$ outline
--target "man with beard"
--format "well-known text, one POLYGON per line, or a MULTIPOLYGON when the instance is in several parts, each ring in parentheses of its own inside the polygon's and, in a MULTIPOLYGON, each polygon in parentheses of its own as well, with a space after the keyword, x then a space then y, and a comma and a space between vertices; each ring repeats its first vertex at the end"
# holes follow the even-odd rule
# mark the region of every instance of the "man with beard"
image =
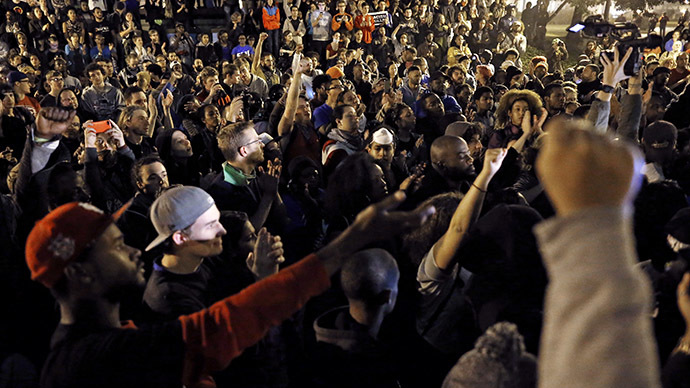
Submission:
POLYGON ((565 91, 561 83, 557 82, 554 82, 547 85, 544 89, 543 95, 544 107, 548 111, 548 116, 547 120, 555 117, 564 113, 565 97, 565 91))
POLYGON ((445 135, 437 138, 432 144, 430 152, 431 166, 427 168, 419 188, 410 199, 409 203, 418 204, 436 195, 454 191, 465 193, 470 188, 472 180, 475 175, 474 160, 471 155, 467 142, 463 138, 456 136, 445 135))
POLYGON ((263 43, 268 37, 268 33, 261 33, 255 49, 255 54, 252 60, 251 73, 257 76, 266 82, 268 88, 270 89, 273 85, 280 84, 282 73, 275 67, 275 57, 269 52, 263 53, 263 43))
MULTIPOLYGON (((309 298, 330 288, 329 277, 339 270, 346 258, 377 240, 390 238, 403 231, 418 227, 435 209, 427 208, 412 212, 393 211, 405 198, 404 193, 397 193, 379 203, 367 207, 356 219, 355 223, 330 244, 296 264, 247 288, 243 292, 221 300, 207 309, 164 323, 138 328, 130 322, 121 322, 119 310, 122 292, 144 285, 143 267, 139 259, 139 251, 126 245, 112 217, 87 204, 71 203, 56 209, 35 226, 27 241, 26 260, 33 278, 49 289, 60 305, 61 319, 53 337, 52 347, 42 373, 42 386, 96 386, 103 387, 196 386, 202 382, 211 383, 208 374, 224 368, 246 348, 260 340, 270 328, 300 309, 309 298)), ((185 216, 178 224, 162 225, 164 240, 179 241, 188 250, 202 257, 217 251, 223 247, 216 238, 221 232, 218 224, 217 211, 207 198, 205 204, 192 198, 196 212, 179 212, 185 216), (201 229, 187 227, 214 209, 216 213, 201 229)))
POLYGON ((245 212, 256 230, 260 229, 269 221, 271 230, 278 230, 283 221, 284 207, 278 193, 278 181, 281 169, 280 161, 276 159, 273 163, 269 160, 267 171, 262 168, 258 168, 259 175, 257 177, 257 167, 264 162, 263 142, 256 132, 251 122, 242 122, 223 127, 218 135, 218 145, 226 161, 222 165, 222 172, 212 179, 207 189, 221 211, 230 210, 245 212))
MULTIPOLYGON (((149 211, 154 201, 169 185, 167 171, 161 159, 156 156, 147 156, 137 160, 132 169, 132 179, 137 188, 137 192, 118 221, 117 224, 124 236, 125 243, 142 251, 158 235, 149 217, 149 211)), ((148 274, 151 270, 153 257, 149 255, 150 260, 143 259, 148 274)))
POLYGON ((406 79, 405 83, 401 86, 400 90, 403 96, 402 98, 404 103, 414 109, 415 105, 418 95, 422 92, 423 88, 421 85, 422 73, 421 69, 417 66, 412 66, 408 67, 406 74, 406 79))
POLYGON ((455 98, 451 95, 447 94, 447 90, 450 86, 450 78, 442 72, 434 72, 430 78, 429 84, 431 91, 435 93, 442 100, 445 112, 452 113, 462 113, 462 109, 455 98))
POLYGON ((668 88, 667 84, 671 74, 671 70, 665 67, 659 66, 654 70, 652 78, 653 85, 652 89, 654 94, 658 94, 660 97, 664 105, 667 106, 673 102, 678 100, 678 95, 668 88))
POLYGON ((126 145, 122 131, 113 121, 109 120, 111 129, 101 133, 97 133, 91 120, 84 123, 84 164, 85 180, 90 192, 93 204, 108 213, 114 214, 134 195, 130 180, 131 167, 135 160, 134 152, 126 145))
POLYGON ((151 154, 157 151, 149 134, 149 126, 150 128, 149 116, 144 107, 134 105, 125 107, 121 114, 118 121, 118 126, 123 130, 125 137, 125 143, 132 151, 137 159, 151 154))

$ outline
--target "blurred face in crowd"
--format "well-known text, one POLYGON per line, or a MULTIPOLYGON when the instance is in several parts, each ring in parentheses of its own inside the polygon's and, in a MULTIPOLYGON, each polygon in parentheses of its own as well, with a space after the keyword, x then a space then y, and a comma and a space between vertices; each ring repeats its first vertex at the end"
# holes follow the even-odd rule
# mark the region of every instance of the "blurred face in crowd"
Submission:
POLYGON ((136 92, 131 95, 129 99, 127 99, 126 104, 128 106, 139 106, 143 108, 146 108, 147 103, 147 99, 145 93, 143 92, 136 92))
POLYGON ((524 100, 518 100, 513 103, 508 113, 512 124, 517 126, 521 125, 523 117, 525 113, 529 108, 529 104, 524 100))
POLYGON ((142 166, 139 172, 139 178, 137 182, 138 189, 143 193, 157 197, 163 189, 169 187, 168 175, 165 166, 159 162, 155 162, 153 163, 142 166))
POLYGON ((78 115, 75 115, 75 116, 67 129, 63 134, 63 136, 64 136, 71 139, 75 139, 79 138, 81 126, 81 121, 78 115))
POLYGON ((191 143, 189 139, 182 131, 177 130, 173 132, 171 139, 171 156, 179 158, 187 158, 193 156, 193 151, 191 143))
POLYGON ((433 92, 440 96, 445 96, 446 94, 446 90, 449 86, 449 84, 445 77, 440 77, 430 81, 430 87, 433 92))
POLYGON ((2 106, 5 111, 5 112, 10 109, 14 108, 16 103, 15 100, 15 96, 13 92, 11 91, 5 91, 2 96, 2 106))
POLYGON ((422 101, 422 106, 425 111, 429 116, 434 117, 442 117, 445 113, 442 101, 436 94, 431 94, 422 101))
POLYGON ((466 179, 474 175, 475 171, 473 164, 473 159, 470 153, 470 150, 465 140, 459 137, 455 137, 453 142, 446 145, 446 148, 442 150, 439 162, 437 162, 437 167, 439 167, 443 175, 447 178, 457 180, 466 179))
POLYGON ((156 57, 156 64, 161 67, 161 68, 164 72, 167 68, 167 61, 165 57, 161 55, 160 55, 156 57))
POLYGON ((384 162, 388 165, 390 165, 393 159, 394 153, 394 144, 380 144, 373 141, 367 148, 368 153, 376 160, 380 160, 384 162))
POLYGON ((665 86, 668 82, 670 75, 668 72, 664 72, 654 76, 654 88, 656 89, 665 86))
POLYGON ((208 92, 210 92, 215 84, 219 83, 218 76, 219 75, 211 75, 213 76, 209 76, 203 81, 205 90, 208 92))
POLYGON ((29 94, 31 91, 31 84, 29 79, 27 78, 26 78, 22 80, 15 82, 13 87, 15 92, 18 93, 25 94, 29 94))
POLYGON ((50 90, 51 94, 55 94, 59 92, 64 86, 64 80, 62 75, 53 75, 48 81, 50 88, 50 90))
POLYGON ((104 85, 104 77, 103 73, 99 70, 93 70, 88 73, 89 80, 90 80, 93 86, 99 87, 103 87, 104 85))
POLYGON ((645 116, 648 124, 649 124, 655 121, 663 119, 666 111, 666 106, 664 102, 661 97, 653 93, 651 98, 646 106, 645 116))
POLYGON ((218 108, 213 105, 208 105, 203 112, 203 116, 202 120, 206 127, 214 132, 221 123, 221 116, 218 108))
POLYGON ((327 93, 327 97, 333 101, 342 93, 344 88, 343 87, 342 82, 339 80, 332 80, 329 84, 329 85, 326 91, 327 93))
POLYGON ((547 109, 554 110, 563 110, 566 99, 565 98, 565 90, 561 87, 557 87, 553 89, 552 88, 550 96, 545 96, 544 100, 547 106, 547 109))
POLYGON ((470 154, 473 159, 476 159, 480 157, 483 146, 480 139, 480 133, 479 135, 478 133, 473 135, 467 143, 470 154))
POLYGON ((295 121, 299 124, 304 125, 308 123, 311 119, 311 106, 305 99, 301 98, 298 101, 295 117, 295 121))
POLYGON ((399 129, 410 131, 414 129, 416 124, 416 117, 413 112, 411 108, 405 106, 402 110, 397 120, 396 119, 396 124, 399 129))
POLYGON ((293 19, 297 19, 299 16, 299 9, 296 7, 292 7, 291 10, 291 18, 293 19))
POLYGON ((148 133, 149 122, 148 121, 149 119, 148 114, 145 109, 136 109, 133 113, 130 119, 125 122, 128 131, 133 133, 137 135, 143 136, 148 133))
POLYGON ((182 233, 185 237, 182 245, 188 254, 199 257, 207 257, 216 256, 222 253, 223 248, 222 243, 222 237, 227 233, 220 222, 220 213, 216 206, 214 205, 198 217, 192 225, 183 232, 175 232, 182 233))
POLYGON ((100 22, 102 21, 104 17, 103 12, 100 8, 96 8, 93 10, 93 14, 96 21, 100 22))
POLYGON ((385 198, 388 194, 387 184, 385 180, 385 176, 383 171, 380 166, 375 164, 372 170, 372 174, 371 178, 372 182, 372 201, 377 202, 385 198))
POLYGON ((338 128, 346 132, 353 132, 357 130, 358 122, 358 117, 354 108, 348 105, 344 110, 342 119, 336 119, 336 123, 338 128))
POLYGON ((261 65, 266 69, 274 70, 275 66, 275 60, 273 56, 274 55, 268 54, 270 55, 264 55, 261 60, 261 65))
POLYGON ((60 106, 65 107, 69 107, 73 109, 78 109, 78 98, 75 93, 71 90, 65 90, 60 93, 58 100, 60 106))
POLYGON ((240 77, 243 83, 247 85, 251 84, 252 76, 250 70, 248 66, 241 66, 239 70, 240 77))
POLYGON ((583 69, 582 73, 581 78, 584 82, 590 82, 594 81, 597 77, 597 72, 592 68, 593 67, 587 66, 583 69))
POLYGON ((476 102, 478 111, 484 112, 489 110, 493 108, 494 103, 493 94, 489 92, 484 92, 476 102))
POLYGON ((681 53, 683 54, 679 54, 676 58, 676 65, 678 69, 685 69, 688 63, 688 53, 681 53))
POLYGON ((415 70, 408 72, 407 76, 410 84, 415 87, 419 86, 420 82, 421 82, 422 74, 419 70, 415 70))
POLYGON ((244 145, 240 147, 241 155, 245 157, 247 162, 251 165, 256 166, 260 164, 264 161, 264 144, 261 140, 253 127, 250 127, 243 131, 244 145))

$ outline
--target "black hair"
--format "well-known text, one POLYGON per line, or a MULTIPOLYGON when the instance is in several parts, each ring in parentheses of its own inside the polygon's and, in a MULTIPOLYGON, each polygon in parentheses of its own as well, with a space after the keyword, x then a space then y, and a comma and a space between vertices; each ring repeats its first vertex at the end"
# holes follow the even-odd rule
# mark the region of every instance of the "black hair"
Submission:
POLYGON ((475 91, 472 97, 473 100, 476 101, 480 99, 482 95, 486 93, 490 93, 492 97, 494 96, 494 92, 493 91, 490 87, 486 86, 479 86, 475 91))
POLYGON ((148 155, 136 160, 132 167, 130 174, 131 181, 133 186, 138 189, 138 183, 141 182, 141 171, 144 166, 149 165, 156 163, 164 164, 162 159, 158 155, 152 154, 154 155, 148 155))

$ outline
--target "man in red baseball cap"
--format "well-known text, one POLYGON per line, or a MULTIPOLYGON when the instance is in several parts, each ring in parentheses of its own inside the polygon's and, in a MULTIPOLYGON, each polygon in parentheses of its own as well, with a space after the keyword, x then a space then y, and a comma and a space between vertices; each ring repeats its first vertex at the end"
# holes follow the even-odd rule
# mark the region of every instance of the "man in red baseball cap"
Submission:
POLYGON ((344 259, 375 240, 386 239, 401 231, 419 226, 434 210, 429 208, 411 212, 390 211, 404 200, 404 194, 399 192, 361 212, 354 223, 337 238, 318 252, 283 270, 208 308, 167 323, 138 328, 131 323, 121 323, 119 317, 119 301, 123 291, 132 286, 139 287, 144 285, 143 268, 139 260, 140 251, 126 245, 112 217, 89 204, 71 203, 58 207, 35 225, 27 240, 26 259, 32 277, 50 289, 60 305, 61 319, 51 342, 51 350, 42 372, 41 387, 180 387, 215 386, 208 374, 224 368, 247 347, 259 341, 269 329, 294 313, 311 297, 325 291, 330 285, 329 277, 339 269, 344 259))

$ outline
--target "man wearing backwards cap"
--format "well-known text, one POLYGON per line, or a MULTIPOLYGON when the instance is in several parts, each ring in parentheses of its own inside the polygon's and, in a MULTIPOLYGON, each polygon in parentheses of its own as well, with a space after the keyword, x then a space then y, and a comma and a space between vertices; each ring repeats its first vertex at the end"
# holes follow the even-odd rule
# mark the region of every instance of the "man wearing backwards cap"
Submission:
MULTIPOLYGON (((42 371, 41 387, 122 387, 215 386, 207 374, 224 368, 247 347, 257 342, 271 326, 279 323, 300 308, 309 297, 319 294, 329 287, 329 277, 339 269, 344 258, 378 238, 386 239, 403 230, 419 226, 434 209, 429 208, 413 212, 389 211, 404 200, 404 194, 397 193, 359 213, 354 223, 337 238, 318 252, 274 275, 252 285, 240 293, 220 301, 208 308, 170 322, 138 329, 131 323, 122 324, 119 319, 119 301, 124 289, 143 286, 144 280, 139 251, 124 244, 122 233, 115 225, 112 217, 87 204, 71 203, 57 208, 37 223, 27 239, 26 259, 33 278, 49 288, 60 304, 61 320, 52 340, 50 353, 42 371)), ((196 209, 196 215, 169 218, 174 224, 157 226, 162 235, 153 242, 157 244, 168 238, 189 244, 187 248, 200 255, 215 253, 220 247, 215 238, 204 242, 194 242, 179 229, 193 216, 197 219, 202 206, 196 209)), ((211 229, 217 228, 215 218, 207 224, 211 229)), ((164 214, 164 208, 156 208, 156 214, 164 214)))

